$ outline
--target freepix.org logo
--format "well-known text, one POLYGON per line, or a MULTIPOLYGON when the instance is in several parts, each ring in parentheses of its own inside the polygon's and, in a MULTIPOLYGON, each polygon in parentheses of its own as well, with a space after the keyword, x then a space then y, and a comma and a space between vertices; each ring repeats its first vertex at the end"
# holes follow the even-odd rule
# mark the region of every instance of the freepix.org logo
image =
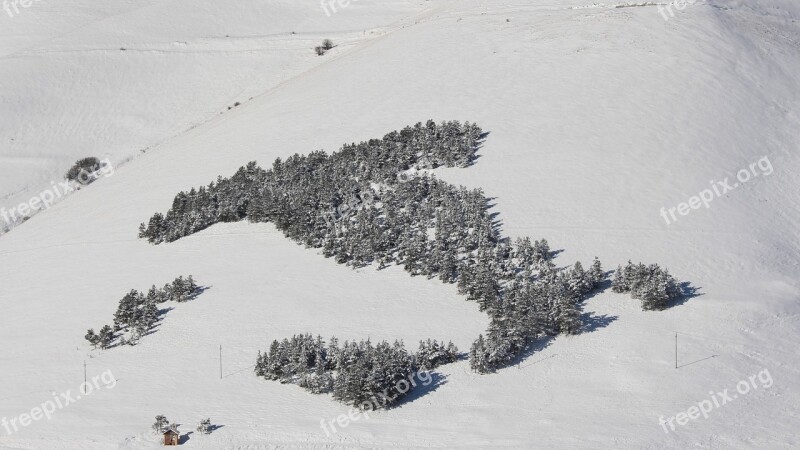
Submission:
POLYGON ((338 12, 337 6, 344 8, 348 7, 352 3, 359 1, 357 0, 321 0, 321 6, 326 15, 329 17, 338 12))
POLYGON ((22 428, 27 427, 43 419, 50 420, 57 412, 78 401, 82 398, 89 396, 94 392, 104 389, 113 389, 118 382, 110 370, 106 370, 102 374, 95 376, 80 385, 80 394, 74 394, 71 389, 61 393, 52 392, 52 398, 43 402, 38 406, 33 408, 29 411, 10 418, 4 416, 0 421, 0 426, 9 436, 17 432, 22 428))
POLYGON ((690 197, 687 202, 682 202, 675 206, 668 208, 662 207, 659 214, 665 221, 668 226, 678 220, 677 212, 679 216, 686 216, 693 210, 698 209, 702 206, 708 209, 714 199, 719 198, 736 189, 760 175, 767 176, 771 175, 774 171, 773 167, 767 156, 764 156, 756 162, 750 164, 749 168, 743 168, 737 171, 735 178, 739 182, 732 182, 729 176, 720 181, 710 181, 711 187, 701 191, 695 196, 690 197))
POLYGON ((6 227, 10 227, 24 220, 40 210, 46 210, 62 198, 83 186, 87 185, 101 177, 108 177, 114 174, 114 168, 108 159, 99 160, 99 169, 93 172, 82 169, 73 181, 67 180, 60 182, 51 181, 51 187, 41 192, 37 195, 31 198, 28 202, 22 203, 9 209, 4 208, 0 208, 0 216, 4 219, 6 227))
POLYGON ((32 6, 34 2, 38 2, 41 0, 3 0, 3 10, 8 14, 10 18, 14 18, 15 16, 20 14, 20 8, 28 8, 32 6))

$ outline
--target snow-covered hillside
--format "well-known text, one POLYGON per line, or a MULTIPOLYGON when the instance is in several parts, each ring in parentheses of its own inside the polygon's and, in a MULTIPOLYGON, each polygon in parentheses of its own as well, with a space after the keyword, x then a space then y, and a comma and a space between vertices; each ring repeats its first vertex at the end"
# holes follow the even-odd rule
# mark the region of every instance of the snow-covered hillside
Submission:
POLYGON ((225 112, 236 103, 245 103, 323 62, 311 50, 325 38, 336 36, 339 46, 329 59, 346 52, 357 44, 412 22, 414 14, 422 9, 421 3, 407 0, 377 2, 368 0, 347 10, 347 15, 327 17, 318 3, 281 0, 235 2, 231 4, 209 1, 111 0, 98 5, 82 0, 43 2, 37 0, 30 6, 1 11, 0 42, 0 117, 0 155, 3 165, 0 193, 4 206, 18 204, 59 178, 76 159, 89 155, 108 158, 119 164, 225 112))
POLYGON ((78 395, 85 361, 89 378, 112 372, 114 382, 10 434, 0 423, 0 449, 158 448, 158 439, 149 429, 157 413, 183 424, 184 433, 208 416, 221 427, 208 436, 190 435, 184 446, 199 448, 425 448, 429 447, 592 448, 798 448, 800 273, 800 181, 800 115, 800 6, 791 0, 697 1, 665 20, 657 6, 585 2, 465 0, 355 1, 328 16, 318 2, 107 1, 98 6, 84 0, 40 1, 11 17, 0 11, 0 207, 10 208, 49 187, 79 156, 109 157, 116 171, 0 237, 0 342, 0 418, 11 420, 68 391, 78 395), (350 410, 329 398, 254 377, 255 355, 273 340, 308 331, 343 339, 404 340, 411 348, 424 337, 451 340, 464 350, 487 327, 488 318, 449 285, 409 275, 398 268, 351 270, 289 241, 270 224, 220 224, 173 243, 153 246, 137 238, 137 225, 169 206, 176 192, 204 185, 254 159, 266 167, 275 159, 365 140, 428 118, 476 121, 488 134, 474 167, 437 170, 447 182, 481 188, 494 202, 505 235, 548 239, 561 266, 598 256, 609 270, 630 260, 659 263, 700 289, 697 296, 663 312, 642 312, 638 301, 607 289, 584 304, 585 333, 543 343, 518 366, 485 376, 472 373, 466 360, 440 368, 441 380, 398 408, 370 414, 330 434, 320 427, 350 410), (200 297, 169 312, 156 332, 136 346, 93 351, 82 337, 88 328, 107 322, 122 294, 190 274, 209 288, 200 297), (659 423, 727 390, 732 400, 672 430, 659 423), (661 214, 715 186, 721 193, 708 204, 666 221, 661 214), (325 37, 340 45, 321 58, 311 51, 325 37), (747 182, 735 179, 742 168, 752 173, 747 182), (678 335, 679 368, 675 369, 675 331, 678 335), (742 379, 752 387, 744 394, 736 388, 742 379), (719 181, 739 185, 723 193, 719 181))

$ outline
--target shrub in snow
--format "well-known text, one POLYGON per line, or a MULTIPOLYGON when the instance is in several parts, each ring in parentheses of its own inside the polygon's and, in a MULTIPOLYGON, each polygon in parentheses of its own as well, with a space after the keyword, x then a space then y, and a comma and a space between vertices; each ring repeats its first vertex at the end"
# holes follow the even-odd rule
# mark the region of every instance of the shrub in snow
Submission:
POLYGON ((79 160, 72 166, 66 174, 65 177, 68 181, 77 181, 83 184, 88 184, 95 179, 86 175, 98 172, 101 168, 101 161, 95 157, 88 157, 79 160))
POLYGON ((327 51, 335 47, 334 43, 329 39, 324 39, 321 46, 316 46, 314 50, 315 50, 316 54, 320 56, 324 55, 327 51))
POLYGON ((208 419, 201 420, 196 430, 199 433, 207 435, 211 433, 211 423, 210 418, 206 418, 208 419))

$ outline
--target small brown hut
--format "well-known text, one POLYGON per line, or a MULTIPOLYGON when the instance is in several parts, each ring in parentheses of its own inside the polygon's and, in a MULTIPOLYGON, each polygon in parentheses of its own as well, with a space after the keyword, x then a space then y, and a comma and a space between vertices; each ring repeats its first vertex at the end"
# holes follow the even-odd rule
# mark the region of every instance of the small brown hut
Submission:
POLYGON ((179 442, 179 437, 180 435, 178 431, 174 429, 169 429, 164 432, 164 446, 177 446, 179 442))

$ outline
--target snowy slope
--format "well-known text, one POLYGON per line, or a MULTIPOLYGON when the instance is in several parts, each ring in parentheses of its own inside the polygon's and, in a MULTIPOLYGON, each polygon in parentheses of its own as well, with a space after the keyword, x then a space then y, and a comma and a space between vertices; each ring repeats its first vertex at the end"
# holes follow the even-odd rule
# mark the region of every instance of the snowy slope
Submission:
POLYGON ((323 62, 312 51, 326 37, 341 45, 335 52, 342 53, 356 44, 387 31, 422 8, 421 1, 403 0, 384 2, 377 9, 375 0, 365 0, 342 14, 328 17, 318 3, 282 0, 222 2, 215 1, 111 0, 98 5, 82 0, 36 2, 27 8, 0 13, 0 114, 4 119, 0 125, 0 199, 5 208, 17 205, 61 177, 76 159, 87 156, 109 157, 116 165, 224 112, 236 103, 242 103, 323 62))
MULTIPOLYGON (((800 335, 798 148, 799 6, 788 0, 699 1, 665 22, 655 6, 625 7, 579 2, 463 0, 381 4, 360 1, 327 18, 317 4, 224 7, 212 1, 193 12, 215 20, 187 20, 188 2, 162 2, 122 17, 131 28, 94 22, 98 10, 55 19, 52 27, 33 22, 34 7, 13 20, 0 70, 4 98, 33 98, 26 86, 41 87, 37 102, 70 104, 56 85, 65 64, 83 68, 73 79, 85 99, 73 124, 76 147, 99 127, 118 147, 100 143, 69 154, 57 143, 71 136, 58 125, 73 115, 66 106, 52 107, 53 120, 29 101, 2 101, 3 114, 18 117, 5 134, 23 143, 3 146, 3 173, 17 174, 9 190, 45 179, 84 152, 125 157, 152 145, 146 154, 118 167, 115 175, 73 195, 0 239, 2 323, 0 327, 0 417, 16 417, 61 392, 79 389, 85 359, 91 375, 111 370, 119 382, 9 436, 0 428, 0 448, 158 448, 149 426, 157 413, 184 424, 184 433, 206 416, 224 427, 207 436, 191 435, 185 446, 204 448, 510 447, 515 448, 797 448, 800 444, 797 425, 800 390, 796 344, 800 335), (346 339, 449 338, 463 349, 487 326, 487 317, 448 286, 395 271, 350 270, 286 240, 272 225, 222 224, 174 243, 154 247, 135 238, 138 223, 167 208, 176 192, 231 174, 248 160, 267 165, 276 158, 361 141, 427 118, 477 121, 489 134, 475 167, 440 171, 445 180, 483 189, 494 200, 506 235, 549 239, 562 266, 597 255, 609 269, 628 260, 658 262, 699 288, 701 295, 665 312, 641 312, 637 301, 607 291, 586 302, 587 333, 549 341, 517 367, 486 376, 473 375, 465 362, 444 367, 437 387, 391 411, 374 413, 329 436, 319 425, 349 411, 329 398, 256 378, 249 368, 270 340, 305 331, 346 339), (108 321, 123 293, 190 273, 210 290, 169 312, 158 331, 135 347, 91 352, 82 337, 86 329, 108 321), (668 225, 659 214, 766 156, 774 168, 668 225), (658 419, 676 415, 766 368, 775 384, 758 388, 667 434, 658 419), (239 58, 228 53, 276 43, 273 39, 244 37, 266 33, 259 16, 283 32, 298 27, 306 42, 239 58), (167 80, 160 87, 126 92, 113 80, 104 88, 81 83, 80 78, 138 77, 167 80), (226 55, 166 54, 177 36, 226 55), (306 49, 324 37, 351 43, 320 60, 306 49), (28 54, 11 65, 13 47, 34 44, 60 55, 28 54), (213 66, 215 83, 190 81, 198 64, 213 66), (136 107, 141 122, 116 133, 112 127, 136 107), (122 46, 163 54, 136 61, 122 46), (98 111, 107 93, 114 92, 120 107, 98 111), (92 22, 64 42, 57 31, 92 22), (223 106, 250 95, 254 99, 220 116, 223 106), (35 137, 51 147, 36 154, 29 143, 35 137), (679 331, 679 369, 674 368, 674 332, 679 331), (48 164, 18 157, 43 154, 48 164), (223 380, 219 376, 219 345, 223 346, 223 380), (187 92, 165 97, 177 85, 187 92), (94 57, 113 63, 92 67, 94 57), (383 30, 364 38, 363 29, 383 30)), ((132 2, 119 2, 102 13, 109 16, 133 9, 132 2)))

